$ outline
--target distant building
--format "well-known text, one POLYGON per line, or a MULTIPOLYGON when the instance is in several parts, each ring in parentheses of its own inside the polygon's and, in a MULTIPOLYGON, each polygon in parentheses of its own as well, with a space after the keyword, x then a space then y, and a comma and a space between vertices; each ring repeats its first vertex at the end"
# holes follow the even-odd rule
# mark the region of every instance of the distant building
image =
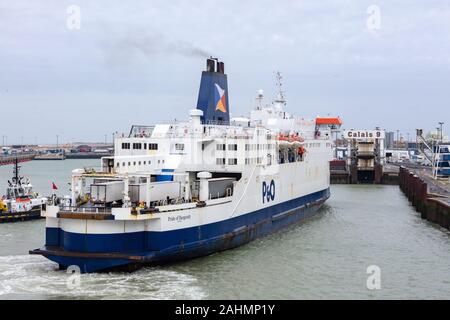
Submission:
POLYGON ((92 152, 92 147, 88 145, 81 145, 76 148, 77 152, 92 152))
POLYGON ((393 149, 394 147, 394 141, 395 133, 393 132, 386 132, 385 135, 385 139, 386 149, 393 149))
MULTIPOLYGON (((435 131, 431 131, 426 135, 426 139, 429 140, 440 140, 441 138, 441 134, 440 130, 433 130, 435 131)), ((443 133, 442 135, 442 139, 444 142, 448 142, 449 141, 449 137, 443 133)))

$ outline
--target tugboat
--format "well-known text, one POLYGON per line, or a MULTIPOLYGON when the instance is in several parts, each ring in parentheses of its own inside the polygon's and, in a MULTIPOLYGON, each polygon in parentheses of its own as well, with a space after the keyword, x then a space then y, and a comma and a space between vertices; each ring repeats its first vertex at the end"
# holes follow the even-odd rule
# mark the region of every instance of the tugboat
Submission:
POLYGON ((18 164, 19 160, 16 158, 14 164, 13 177, 10 182, 8 179, 8 186, 5 194, 0 200, 0 223, 5 222, 12 222, 39 219, 41 218, 41 212, 47 203, 47 199, 33 192, 32 186, 29 179, 25 179, 19 176, 20 167, 18 164))

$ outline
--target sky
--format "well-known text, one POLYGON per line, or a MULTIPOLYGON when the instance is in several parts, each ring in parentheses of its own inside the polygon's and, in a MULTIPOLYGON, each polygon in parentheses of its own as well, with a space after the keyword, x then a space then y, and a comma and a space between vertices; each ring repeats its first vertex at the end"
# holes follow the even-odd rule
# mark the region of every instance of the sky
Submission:
POLYGON ((0 136, 7 136, 8 143, 56 143, 56 134, 60 143, 80 141, 111 141, 114 132, 127 132, 132 124, 148 125, 167 121, 187 119, 189 110, 196 106, 201 71, 205 70, 205 58, 211 55, 224 61, 228 80, 231 116, 245 116, 254 107, 257 90, 264 89, 266 103, 270 103, 276 92, 275 71, 281 71, 287 102, 287 112, 311 118, 330 115, 341 116, 347 129, 371 129, 379 127, 413 137, 416 128, 435 131, 439 121, 444 121, 444 133, 450 132, 450 2, 446 0, 370 0, 350 1, 346 0, 248 1, 236 0, 146 1, 16 0, 12 1, 0 0, 0 136))

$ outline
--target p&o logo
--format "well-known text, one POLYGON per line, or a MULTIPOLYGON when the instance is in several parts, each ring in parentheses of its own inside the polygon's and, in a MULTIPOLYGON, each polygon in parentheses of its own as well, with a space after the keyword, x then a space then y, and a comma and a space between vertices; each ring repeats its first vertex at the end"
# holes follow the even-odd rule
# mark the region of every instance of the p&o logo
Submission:
POLYGON ((275 197, 275 193, 276 189, 274 180, 271 180, 271 182, 269 184, 264 181, 262 184, 262 198, 264 204, 267 200, 267 202, 274 201, 275 197))

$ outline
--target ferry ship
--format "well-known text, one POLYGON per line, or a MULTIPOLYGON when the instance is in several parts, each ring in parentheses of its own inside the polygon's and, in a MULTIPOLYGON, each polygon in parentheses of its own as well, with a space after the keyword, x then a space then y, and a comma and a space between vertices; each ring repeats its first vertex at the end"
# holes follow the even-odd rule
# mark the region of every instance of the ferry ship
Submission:
POLYGON ((329 126, 317 123, 317 119, 308 120, 288 114, 281 82, 281 76, 277 76, 278 93, 272 104, 264 105, 262 90, 258 91, 256 105, 248 117, 230 118, 228 87, 224 63, 211 57, 206 64, 206 71, 202 72, 197 107, 189 111, 189 120, 151 126, 132 126, 128 135, 115 138, 115 156, 101 158, 101 170, 85 169, 73 169, 71 181, 71 195, 64 198, 59 205, 48 204, 42 214, 46 219, 46 241, 42 248, 30 251, 31 254, 40 254, 59 264, 60 269, 77 266, 85 273, 116 269, 134 269, 142 266, 159 264, 198 257, 237 247, 259 237, 267 235, 313 215, 330 196, 330 179, 329 162, 332 157, 332 140, 329 126))

